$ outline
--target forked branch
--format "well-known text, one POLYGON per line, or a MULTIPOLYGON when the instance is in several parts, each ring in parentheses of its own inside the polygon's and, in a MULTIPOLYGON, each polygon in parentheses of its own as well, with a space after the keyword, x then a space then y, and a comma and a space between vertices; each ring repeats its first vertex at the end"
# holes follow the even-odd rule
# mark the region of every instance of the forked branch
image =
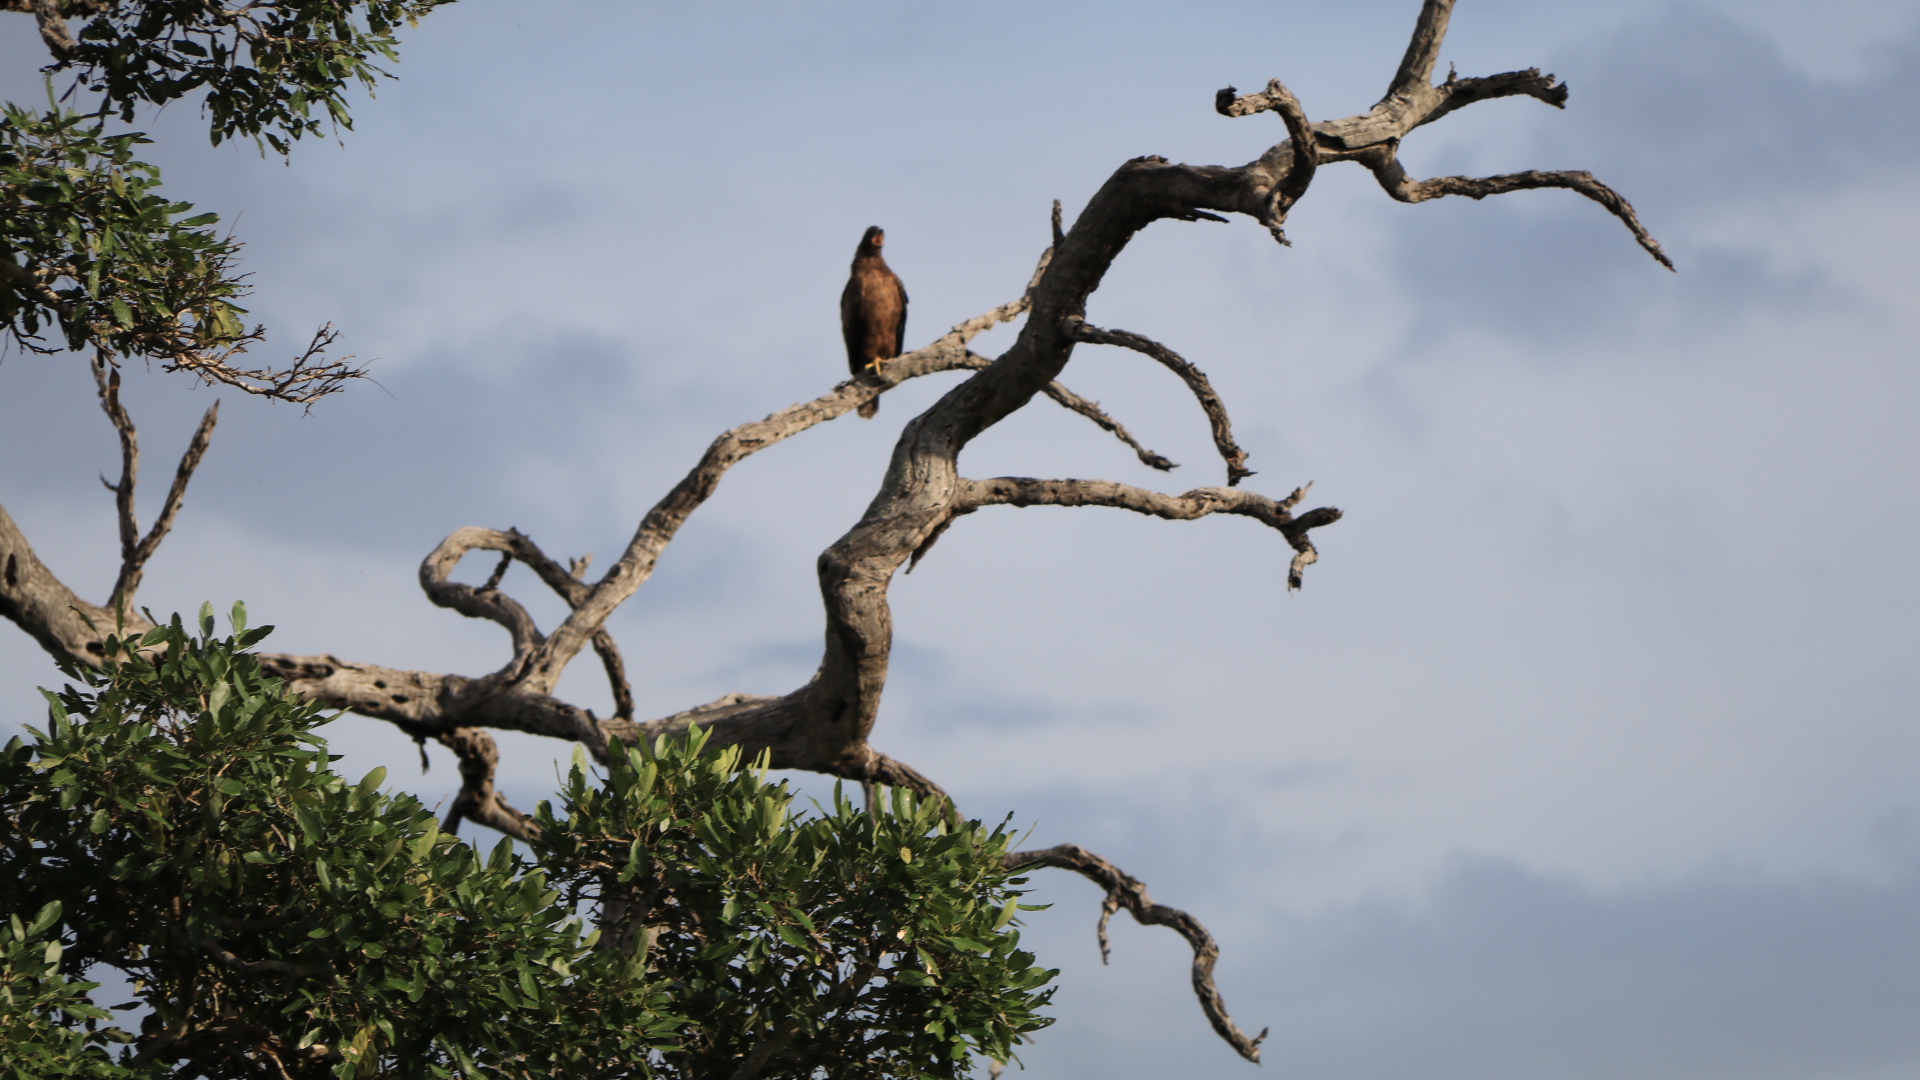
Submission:
POLYGON ((192 372, 205 382, 226 385, 249 394, 309 406, 321 398, 344 389, 347 383, 368 377, 368 368, 353 365, 354 356, 327 357, 326 351, 337 341, 338 333, 330 322, 317 330, 301 354, 286 367, 253 369, 237 366, 234 361, 250 345, 263 340, 264 328, 258 328, 234 345, 219 351, 179 349, 166 356, 164 370, 192 372))
POLYGON ((1170 927, 1186 939, 1193 951, 1190 982, 1213 1029, 1247 1061, 1260 1062, 1260 1046, 1269 1028, 1250 1038, 1241 1031, 1229 1015, 1213 974, 1220 952, 1212 936, 1200 922, 1184 911, 1155 903, 1143 883, 1101 857, 1077 845, 1065 844, 1050 848, 1008 854, 1003 860, 1008 869, 1042 866, 1071 870, 1099 885, 1106 893, 1097 931, 1103 962, 1107 960, 1110 950, 1106 924, 1112 913, 1124 907, 1140 924, 1170 927))
POLYGON ((121 567, 107 607, 121 612, 131 608, 147 563, 170 531, 182 505, 188 484, 208 448, 218 417, 220 402, 216 401, 202 417, 179 464, 159 515, 144 538, 139 533, 135 500, 139 461, 138 436, 134 423, 119 398, 120 374, 103 352, 95 352, 92 367, 102 408, 118 432, 122 453, 122 468, 118 483, 105 484, 115 495, 121 552, 121 567))
POLYGON ((1299 589, 1304 568, 1318 559, 1308 534, 1312 530, 1341 520, 1342 512, 1330 507, 1317 508, 1294 518, 1291 512, 1311 485, 1302 486, 1280 501, 1240 489, 1200 488, 1175 496, 1110 481, 1003 477, 980 481, 963 481, 966 487, 954 502, 956 516, 990 505, 1031 506, 1101 506, 1127 510, 1171 520, 1192 520, 1216 513, 1250 517, 1282 533, 1296 553, 1288 571, 1289 589, 1299 589))
POLYGON ((1216 447, 1226 465, 1228 486, 1235 486, 1244 478, 1255 474, 1244 466, 1248 454, 1234 441, 1226 408, 1204 372, 1169 348, 1142 336, 1128 332, 1102 329, 1074 317, 1067 320, 1066 331, 1073 340, 1086 343, 1113 345, 1139 352, 1156 360, 1180 377, 1194 395, 1207 417, 1216 447))
POLYGON ((529 816, 512 807, 498 791, 494 783, 499 757, 497 743, 486 731, 473 728, 456 728, 438 734, 438 740, 454 752, 458 760, 462 784, 440 828, 450 834, 456 833, 462 820, 471 820, 525 842, 537 842, 541 832, 529 816))

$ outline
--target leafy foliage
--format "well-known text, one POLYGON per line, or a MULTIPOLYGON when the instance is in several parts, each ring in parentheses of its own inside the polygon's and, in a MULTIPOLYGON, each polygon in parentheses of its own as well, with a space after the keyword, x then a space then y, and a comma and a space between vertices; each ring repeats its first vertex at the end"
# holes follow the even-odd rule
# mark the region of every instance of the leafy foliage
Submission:
POLYGON ((219 219, 158 195, 159 169, 133 159, 132 148, 149 140, 137 132, 107 132, 104 117, 132 121, 141 103, 161 106, 199 92, 214 144, 242 135, 285 155, 294 139, 352 125, 347 95, 355 84, 370 90, 386 72, 378 64, 397 60, 395 30, 451 0, 7 0, 3 7, 34 12, 55 62, 47 71, 74 73, 74 89, 98 93, 97 108, 83 116, 56 107, 41 116, 9 104, 0 127, 0 317, 14 342, 33 351, 94 348, 110 357, 139 356, 259 395, 308 404, 366 372, 320 355, 334 336, 326 327, 288 368, 238 369, 229 361, 263 333, 244 328, 236 301, 246 290, 234 266, 239 244, 206 228, 219 219), (51 347, 40 337, 43 327, 60 331, 51 347), (77 38, 70 34, 69 17, 83 19, 77 38))
POLYGON ((235 604, 232 637, 216 638, 210 607, 192 634, 178 617, 134 640, 106 638, 106 670, 68 669, 78 684, 49 695, 50 724, 0 751, 0 916, 0 1080, 31 1076, 586 1077, 730 1075, 758 1060, 757 1076, 946 1077, 963 1074, 974 1050, 1005 1059, 1015 1034, 1038 1027, 1047 973, 1016 947, 1017 881, 1000 868, 1005 830, 949 825, 936 809, 897 797, 892 812, 867 817, 841 799, 823 817, 795 817, 785 788, 740 767, 738 751, 706 754, 701 737, 613 755, 604 786, 576 766, 563 792, 564 818, 541 806, 542 841, 528 862, 503 841, 486 858, 445 832, 415 798, 381 793, 384 768, 352 784, 330 770, 315 705, 289 699, 246 650, 272 628, 246 629, 244 607, 235 604), (125 972, 145 1013, 134 1036, 108 1030, 81 977, 99 963, 125 972), (603 925, 583 936, 583 906, 603 925))
POLYGON ((613 752, 604 785, 592 782, 583 763, 574 767, 563 790, 564 821, 545 803, 535 818, 544 835, 538 862, 575 899, 592 904, 611 945, 675 987, 674 1006, 692 1020, 680 1042, 663 1055, 660 1076, 727 1076, 739 1062, 762 1060, 768 1075, 810 1076, 816 1067, 836 1078, 951 1077, 963 1074, 974 1052, 1007 1061, 1017 1036, 1049 1023, 1037 1015, 1052 993, 1040 989, 1056 972, 1036 968, 1012 927, 1020 895, 1001 863, 1011 839, 1004 825, 988 831, 978 822, 949 826, 944 803, 922 802, 895 788, 890 813, 860 813, 836 788, 833 806, 816 817, 795 817, 785 784, 767 785, 760 770, 742 771, 738 746, 701 758, 704 734, 696 728, 683 745, 667 741, 613 752))
POLYGON ((138 133, 106 134, 102 123, 58 108, 39 115, 9 104, 0 120, 0 254, 15 266, 14 289, 0 289, 0 316, 16 343, 43 352, 42 327, 57 326, 62 347, 80 349, 93 345, 117 354, 175 360, 186 355, 228 351, 258 336, 245 330, 236 300, 246 290, 231 268, 240 245, 210 228, 219 218, 159 195, 160 169, 135 159, 134 148, 150 141, 138 133))
POLYGON ((91 1004, 86 993, 99 984, 70 980, 61 973, 62 945, 46 933, 60 918, 60 904, 51 901, 29 923, 14 914, 0 930, 0 1080, 52 1080, 56 1078, 84 1078, 104 1080, 132 1075, 112 1062, 103 1048, 108 1041, 125 1041, 125 1034, 114 1029, 97 1030, 97 1022, 108 1017, 108 1012, 91 1004))
POLYGON ((397 61, 395 29, 403 22, 410 24, 447 0, 170 0, 95 0, 69 6, 91 10, 72 47, 59 50, 55 70, 75 70, 81 85, 102 95, 103 107, 130 122, 139 103, 163 105, 204 87, 213 143, 237 135, 260 138, 280 153, 287 153, 290 141, 321 132, 323 123, 352 127, 345 93, 355 82, 371 90, 385 72, 377 61, 397 61))

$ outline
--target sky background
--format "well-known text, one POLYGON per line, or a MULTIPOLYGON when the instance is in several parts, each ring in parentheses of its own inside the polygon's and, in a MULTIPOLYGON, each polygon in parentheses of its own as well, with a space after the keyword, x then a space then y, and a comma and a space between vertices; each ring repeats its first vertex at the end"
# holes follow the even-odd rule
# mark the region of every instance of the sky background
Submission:
MULTIPOLYGON (((1043 876, 1028 938, 1060 976, 1056 1024, 1023 1054, 1031 1077, 1893 1080, 1920 1076, 1920 570, 1920 370, 1916 370, 1920 1, 1462 2, 1441 59, 1467 76, 1540 65, 1573 88, 1565 113, 1529 100, 1482 103, 1412 135, 1401 155, 1415 175, 1586 167, 1627 195, 1680 267, 1667 274, 1595 205, 1563 191, 1399 206, 1351 164, 1322 170, 1278 247, 1257 224, 1157 223, 1133 242, 1090 303, 1090 320, 1161 339, 1212 375, 1267 495, 1315 481, 1309 504, 1343 508, 1299 594, 1285 591, 1285 543, 1248 520, 1169 523, 1099 509, 989 509, 959 522, 914 574, 894 582, 895 666, 873 742, 943 783, 970 816, 1016 815, 1038 845, 1075 841, 1107 856, 1214 930, 1222 991, 1243 1028, 1272 1027, 1263 1074, 1213 1037, 1190 994, 1180 939, 1117 919, 1113 966, 1099 967, 1092 885, 1043 876)), ((206 142, 193 107, 142 119, 172 192, 236 223, 275 360, 328 320, 380 380, 301 412, 136 371, 126 393, 144 438, 148 516, 201 409, 223 397, 222 426, 140 599, 159 613, 245 599, 277 649, 478 675, 507 658, 500 631, 429 605, 415 584, 417 562, 457 526, 519 527, 555 555, 617 556, 641 515, 721 430, 823 392, 845 375, 835 302, 861 229, 879 223, 912 297, 909 348, 1018 293, 1046 242, 1050 200, 1073 212, 1130 156, 1239 165, 1282 136, 1274 117, 1219 118, 1212 92, 1281 76, 1317 120, 1366 110, 1403 52, 1418 2, 684 5, 465 0, 407 33, 398 71, 339 144, 302 143, 288 164, 206 142)), ((737 466, 614 620, 644 716, 664 715, 731 691, 786 693, 818 662, 822 621, 812 562, 872 497, 900 425, 960 378, 948 374, 889 392, 875 422, 848 415, 737 466)), ((67 584, 100 602, 117 570, 111 499, 96 483, 118 454, 81 359, 11 354, 0 360, 0 500, 67 584)), ((1184 467, 1162 477, 1089 424, 1039 400, 968 447, 964 475, 1102 476, 1172 491, 1223 482, 1198 406, 1145 357, 1086 346, 1062 377, 1184 467)), ((433 804, 456 786, 450 754, 421 776, 412 744, 381 723, 347 718, 328 729, 350 775, 378 765, 433 804)), ((0 728, 39 721, 53 667, 23 633, 0 632, 0 728)), ((523 808, 548 795, 569 746, 507 735, 502 787, 523 808)), ((31 19, 0 23, 6 97, 43 101, 31 19)), ((567 676, 565 694, 605 711, 591 661, 567 676)), ((517 567, 506 586, 551 624, 558 610, 517 567)))

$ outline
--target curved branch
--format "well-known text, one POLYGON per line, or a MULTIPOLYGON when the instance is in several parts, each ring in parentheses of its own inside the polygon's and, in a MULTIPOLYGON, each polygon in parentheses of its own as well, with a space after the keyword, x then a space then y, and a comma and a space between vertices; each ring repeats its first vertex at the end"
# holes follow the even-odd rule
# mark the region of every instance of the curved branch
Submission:
MULTIPOLYGON (((496 622, 511 635, 513 655, 497 676, 508 680, 523 670, 544 638, 530 614, 519 602, 498 590, 498 575, 479 588, 450 580, 449 575, 470 550, 488 550, 502 553, 511 559, 520 536, 516 530, 501 531, 469 526, 454 531, 423 560, 418 571, 419 584, 433 604, 460 612, 466 616, 496 622)), ((501 570, 508 564, 503 560, 501 570)))
POLYGON ((1284 176, 1274 190, 1270 204, 1262 220, 1276 240, 1284 246, 1292 246, 1283 229, 1288 212, 1308 188, 1320 162, 1320 147, 1302 106, 1278 78, 1270 80, 1265 91, 1237 99, 1235 88, 1230 86, 1216 92, 1215 110, 1232 118, 1270 110, 1280 113, 1290 138, 1268 153, 1275 156, 1281 149, 1287 149, 1290 164, 1284 176))
POLYGON ((1318 559, 1308 533, 1342 519, 1342 512, 1334 508, 1318 508, 1295 517, 1291 512, 1312 485, 1303 485, 1284 499, 1276 500, 1240 489, 1200 488, 1176 497, 1108 480, 1043 480, 1028 478, 1003 477, 980 481, 963 480, 965 488, 955 500, 954 514, 965 514, 988 505, 1035 506, 1101 506, 1127 510, 1171 520, 1192 520, 1216 513, 1251 517, 1282 533, 1296 553, 1288 571, 1289 589, 1300 589, 1304 568, 1318 559))
POLYGON ((463 818, 491 828, 530 844, 539 840, 541 832, 529 816, 512 807, 496 789, 494 783, 499 754, 496 742, 486 731, 464 727, 440 733, 437 739, 457 755, 463 785, 441 825, 443 832, 455 834, 463 818))
POLYGON ((1207 415, 1217 449, 1227 466, 1228 486, 1255 474, 1243 466, 1248 455, 1233 439, 1230 420, 1225 407, 1204 372, 1168 348, 1140 335, 1124 331, 1105 330, 1091 325, 1076 317, 1067 319, 1066 333, 1075 341, 1124 347, 1155 359, 1179 376, 1187 385, 1207 415))
POLYGON ((1563 110, 1569 97, 1569 88, 1550 74, 1543 74, 1537 67, 1482 77, 1459 78, 1451 74, 1446 82, 1433 89, 1442 99, 1422 116, 1416 126, 1428 124, 1455 110, 1480 101, 1513 96, 1527 96, 1563 110))
POLYGON ((1202 1007, 1214 1030, 1246 1060, 1259 1063, 1261 1042, 1267 1037, 1269 1028, 1249 1039, 1229 1016, 1213 975, 1219 955, 1219 948, 1206 928, 1186 912, 1155 903, 1142 883, 1101 857, 1075 844, 1063 844, 1052 848, 1011 853, 1002 860, 1008 869, 1042 866, 1071 870, 1094 882, 1107 892, 1098 931, 1103 962, 1108 959, 1107 918, 1123 906, 1141 925, 1168 926, 1185 938, 1194 951, 1190 981, 1202 1007))
POLYGON ((134 637, 152 628, 152 624, 133 611, 124 611, 118 632, 115 611, 86 601, 71 590, 38 558, 27 539, 4 508, 0 505, 0 614, 17 624, 56 659, 98 668, 105 656, 104 639, 111 632, 134 637))
MULTIPOLYGON (((1130 448, 1144 465, 1160 471, 1172 471, 1178 464, 1139 443, 1121 423, 1103 411, 1098 403, 1082 397, 1057 380, 1048 384, 1042 392, 1062 407, 1086 418, 1102 429, 1112 434, 1130 448)), ((994 361, 969 353, 967 362, 961 366, 975 370, 984 369, 994 361)))
POLYGON ((1417 203, 1452 195, 1464 196, 1475 200, 1512 191, 1546 188, 1571 190, 1596 202, 1622 221, 1643 249, 1671 272, 1675 267, 1658 242, 1643 226, 1630 202, 1586 171, 1530 171, 1479 178, 1459 176, 1448 176, 1419 181, 1409 178, 1395 155, 1387 154, 1377 161, 1363 161, 1375 175, 1383 189, 1398 202, 1417 203))
POLYGON ((869 374, 842 382, 824 396, 786 408, 759 421, 738 426, 717 438, 696 466, 645 515, 622 557, 595 583, 560 627, 538 649, 522 682, 530 692, 550 693, 570 660, 598 632, 609 616, 650 576, 662 552, 691 513, 709 498, 728 469, 752 454, 858 407, 900 382, 931 373, 965 367, 968 343, 982 332, 1028 311, 1034 288, 1045 279, 1055 249, 1049 248, 1041 257, 1025 296, 958 325, 928 346, 888 362, 877 376, 869 374))

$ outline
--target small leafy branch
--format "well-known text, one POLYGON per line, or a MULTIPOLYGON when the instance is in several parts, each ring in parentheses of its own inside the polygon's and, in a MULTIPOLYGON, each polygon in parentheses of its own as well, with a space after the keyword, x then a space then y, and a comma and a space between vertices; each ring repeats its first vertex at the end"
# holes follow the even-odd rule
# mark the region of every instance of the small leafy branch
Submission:
POLYGON ((313 347, 287 371, 244 369, 233 361, 264 335, 262 326, 247 327, 239 300, 249 291, 235 267, 241 244, 212 228, 220 218, 159 194, 160 169, 135 158, 135 148, 151 141, 138 132, 108 133, 103 120, 56 107, 39 114, 9 104, 0 118, 0 284, 0 317, 13 344, 40 353, 93 350, 105 358, 140 357, 250 392, 305 403, 324 396, 365 371, 318 355, 332 335, 324 329, 313 347))

